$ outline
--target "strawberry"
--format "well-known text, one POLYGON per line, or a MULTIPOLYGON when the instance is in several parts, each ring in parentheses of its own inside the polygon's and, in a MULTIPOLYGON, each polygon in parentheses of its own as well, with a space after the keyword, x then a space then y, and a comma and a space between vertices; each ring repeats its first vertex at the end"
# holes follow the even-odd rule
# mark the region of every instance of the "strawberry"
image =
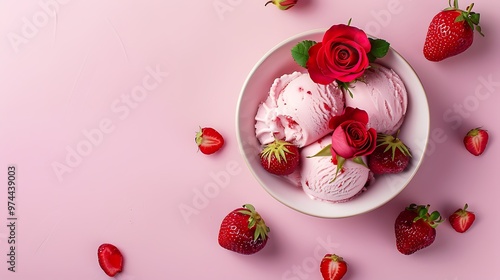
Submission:
POLYGON ((251 204, 246 204, 241 208, 235 209, 226 216, 223 220, 220 227, 218 238, 219 245, 224 248, 238 253, 248 255, 253 254, 261 250, 267 244, 269 229, 262 218, 251 204))
POLYGON ((117 247, 111 244, 106 243, 99 246, 98 251, 98 261, 100 266, 107 275, 111 277, 115 276, 118 273, 122 271, 123 267, 123 257, 121 253, 117 247))
POLYGON ((224 138, 219 132, 214 129, 210 127, 204 127, 199 130, 196 134, 195 141, 200 151, 205 154, 212 154, 216 152, 221 149, 224 144, 224 138))
POLYGON ((469 130, 465 137, 463 141, 466 149, 472 154, 476 156, 478 156, 482 154, 485 150, 486 146, 487 145, 489 136, 486 130, 482 129, 479 127, 480 128, 476 128, 469 130))
POLYGON ((397 216, 395 223, 396 246, 399 252, 406 255, 409 255, 429 246, 434 242, 436 235, 436 227, 443 221, 439 212, 435 211, 430 214, 428 212, 429 205, 420 205, 412 204, 406 208, 397 216))
POLYGON ((473 223, 475 219, 475 215, 474 213, 467 210, 468 206, 466 203, 463 209, 458 209, 453 213, 449 216, 449 221, 451 225, 457 232, 462 233, 463 233, 469 229, 473 223))
POLYGON ((440 12, 432 19, 428 28, 423 50, 424 56, 431 61, 440 61, 444 59, 461 53, 468 49, 473 44, 474 29, 482 36, 484 36, 479 25, 480 15, 479 13, 472 12, 473 4, 467 7, 466 11, 460 10, 458 6, 458 0, 454 0, 454 4, 447 8, 440 12))
POLYGON ((271 3, 278 7, 281 10, 286 10, 292 7, 296 4, 298 0, 272 0, 267 2, 266 1, 265 6, 266 6, 271 3))
POLYGON ((374 174, 400 173, 406 169, 410 161, 411 153, 405 144, 399 139, 397 135, 395 136, 379 133, 377 137, 377 145, 373 153, 368 156, 367 161, 368 166, 374 174))
POLYGON ((264 146, 264 147, 260 154, 261 162, 262 166, 269 172, 273 174, 280 175, 288 175, 294 172, 298 166, 300 157, 298 148, 294 145, 282 140, 275 140, 275 141, 264 146))
POLYGON ((339 280, 343 278, 347 271, 347 263, 343 259, 343 258, 337 255, 333 254, 326 254, 321 261, 320 266, 320 271, 322 275, 324 280, 339 280))

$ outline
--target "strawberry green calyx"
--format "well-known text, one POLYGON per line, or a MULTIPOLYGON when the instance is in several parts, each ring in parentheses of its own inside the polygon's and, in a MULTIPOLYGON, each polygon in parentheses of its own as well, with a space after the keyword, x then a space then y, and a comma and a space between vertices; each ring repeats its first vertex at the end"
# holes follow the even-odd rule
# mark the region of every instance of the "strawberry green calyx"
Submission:
POLYGON ((467 215, 467 212, 468 204, 466 203, 463 208, 458 211, 457 212, 458 215, 463 217, 467 215))
POLYGON ((334 262, 340 262, 344 261, 342 257, 335 254, 328 254, 323 258, 331 260, 334 262))
POLYGON ((484 35, 481 30, 481 28, 479 24, 480 18, 480 14, 478 13, 472 12, 472 9, 474 5, 474 3, 470 4, 465 11, 460 9, 458 4, 458 0, 454 0, 453 5, 451 4, 451 0, 449 2, 450 7, 446 8, 445 11, 456 11, 460 12, 460 13, 455 20, 455 22, 459 22, 464 21, 469 25, 472 30, 476 30, 480 35, 484 37, 484 35))
POLYGON ((243 205, 244 210, 237 211, 240 213, 249 216, 248 223, 248 228, 250 229, 254 227, 255 227, 254 237, 254 241, 260 238, 265 241, 268 237, 268 233, 270 232, 270 228, 266 226, 266 225, 263 219, 260 215, 255 209, 253 205, 249 204, 244 204, 246 205, 243 205))
POLYGON ((469 211, 467 211, 468 206, 467 202, 464 207, 461 209, 457 210, 454 214, 458 215, 460 217, 466 217, 468 215, 469 211))
POLYGON ((267 2, 266 1, 265 6, 266 6, 271 3, 278 7, 281 10, 286 10, 294 6, 297 2, 297 0, 272 0, 267 2))
POLYGON ((267 160, 269 166, 271 163, 272 155, 274 155, 276 159, 277 159, 280 164, 282 161, 287 162, 286 153, 291 153, 291 152, 286 146, 291 144, 282 140, 275 140, 275 141, 265 146, 261 154, 261 156, 267 160))
POLYGON ((411 154, 409 150, 405 144, 398 138, 399 132, 399 130, 396 134, 396 136, 379 133, 377 137, 377 147, 381 146, 386 145, 384 152, 386 152, 390 150, 392 151, 392 160, 394 160, 395 156, 396 150, 399 150, 402 154, 406 156, 411 157, 411 154))
POLYGON ((417 215, 414 219, 413 222, 418 222, 416 221, 421 220, 423 221, 433 228, 435 228, 441 223, 444 221, 439 212, 438 211, 434 211, 431 213, 428 212, 430 205, 418 205, 413 203, 405 209, 417 213, 417 215))
POLYGON ((203 134, 201 126, 198 132, 197 130, 195 137, 195 141, 198 146, 203 142, 203 134))
POLYGON ((468 131, 467 136, 473 137, 478 135, 482 129, 482 127, 479 127, 472 129, 468 131))

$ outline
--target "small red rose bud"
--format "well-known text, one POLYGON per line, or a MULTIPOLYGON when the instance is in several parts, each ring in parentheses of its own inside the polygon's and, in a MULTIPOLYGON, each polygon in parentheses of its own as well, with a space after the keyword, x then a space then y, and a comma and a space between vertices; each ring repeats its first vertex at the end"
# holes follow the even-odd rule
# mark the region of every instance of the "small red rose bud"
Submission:
POLYGON ((266 6, 271 3, 275 5, 281 10, 286 10, 292 7, 296 4, 298 0, 271 0, 273 1, 269 1, 264 5, 266 6))

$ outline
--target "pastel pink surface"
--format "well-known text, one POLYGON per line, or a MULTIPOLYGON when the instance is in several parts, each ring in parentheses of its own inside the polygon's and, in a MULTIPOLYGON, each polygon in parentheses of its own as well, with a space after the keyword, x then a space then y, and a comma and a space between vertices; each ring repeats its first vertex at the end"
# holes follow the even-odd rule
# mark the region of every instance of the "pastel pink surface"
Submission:
POLYGON ((0 218, 5 225, 0 228, 0 279, 110 279, 98 267, 96 252, 99 245, 106 242, 115 244, 124 255, 125 267, 117 279, 126 280, 169 278, 182 279, 320 279, 318 258, 327 253, 338 253, 350 264, 349 279, 500 279, 496 264, 500 257, 496 211, 497 197, 496 160, 500 152, 497 139, 500 95, 500 72, 495 62, 499 60, 500 39, 496 35, 500 20, 495 14, 500 5, 493 1, 474 1, 476 11, 480 12, 484 37, 476 36, 474 44, 465 53, 438 63, 427 62, 421 53, 428 22, 448 2, 424 3, 406 0, 342 1, 301 1, 290 10, 282 11, 258 1, 212 0, 194 4, 188 1, 100 1, 56 0, 27 3, 0 2, 0 89, 3 99, 0 103, 0 151, 1 173, 0 218), (234 118, 238 93, 251 68, 273 46, 294 34, 347 22, 351 17, 352 23, 374 36, 386 39, 415 68, 426 90, 431 112, 431 132, 424 162, 408 187, 386 205, 363 215, 344 219, 320 219, 296 212, 274 200, 259 185, 247 168, 236 143, 234 118), (400 210, 412 202, 429 204, 446 216, 467 202, 478 218, 468 233, 458 234, 447 224, 440 225, 434 245, 410 256, 402 256, 395 248, 393 222, 400 210), (252 203, 271 227, 271 240, 259 255, 240 256, 219 247, 216 240, 219 224, 227 213, 245 203, 252 203), (7 167, 16 165, 16 272, 8 271, 9 237, 7 199, 7 167), (197 152, 193 137, 200 126, 213 126, 226 137, 226 146, 217 154, 206 156, 197 152), (485 153, 479 157, 472 156, 463 147, 462 138, 469 129, 479 126, 489 130, 490 140, 485 153))

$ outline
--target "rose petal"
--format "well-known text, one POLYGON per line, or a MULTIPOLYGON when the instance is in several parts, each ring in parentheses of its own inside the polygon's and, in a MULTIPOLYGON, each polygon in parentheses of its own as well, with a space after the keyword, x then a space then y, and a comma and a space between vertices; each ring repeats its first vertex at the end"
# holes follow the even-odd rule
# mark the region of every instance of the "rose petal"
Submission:
POLYGON ((342 24, 331 26, 324 34, 322 42, 316 44, 310 48, 309 54, 310 56, 306 64, 306 66, 313 81, 320 84, 329 84, 336 80, 343 82, 350 82, 362 76, 369 64, 367 53, 371 48, 371 44, 366 34, 362 29, 342 24))
POLYGON ((352 147, 348 145, 347 141, 346 134, 343 129, 342 130, 340 126, 339 128, 335 129, 333 133, 332 134, 332 154, 334 153, 341 156, 342 157, 347 159, 352 158, 357 151, 357 150, 352 147))
POLYGON ((349 144, 354 147, 357 148, 361 147, 364 143, 367 136, 366 125, 363 124, 359 122, 353 121, 352 121, 345 127, 342 126, 347 135, 349 144))
POLYGON ((331 40, 324 43, 324 49, 325 53, 324 58, 325 59, 324 66, 331 72, 336 72, 340 73, 344 72, 349 69, 352 65, 357 64, 357 61, 349 63, 348 65, 344 65, 338 62, 338 53, 342 50, 346 50, 351 53, 355 52, 359 52, 359 50, 364 51, 359 47, 352 47, 357 44, 349 39, 341 38, 335 38, 331 40))
POLYGON ((366 34, 363 30, 357 28, 355 29, 359 29, 355 32, 351 33, 351 39, 356 42, 363 48, 366 53, 369 53, 371 50, 371 44, 366 34))
POLYGON ((346 107, 343 114, 345 118, 351 120, 360 122, 366 125, 368 123, 369 119, 367 112, 358 108, 348 107, 346 107))
POLYGON ((360 156, 365 156, 370 154, 374 151, 376 147, 376 143, 377 133, 374 128, 370 128, 367 132, 365 142, 365 144, 357 151, 353 157, 360 156))
POLYGON ((343 38, 335 38, 323 44, 323 46, 316 59, 324 75, 328 75, 338 80, 345 82, 349 82, 362 76, 364 72, 369 65, 369 61, 366 53, 362 47, 357 42, 343 38), (338 52, 345 51, 349 52, 350 59, 345 62, 339 61, 338 52))
POLYGON ((330 40, 333 38, 344 38, 349 39, 352 41, 358 42, 359 46, 360 44, 366 52, 370 52, 371 48, 371 44, 365 32, 358 28, 353 26, 342 24, 337 24, 339 25, 334 25, 327 30, 324 35, 322 41, 325 42, 330 40))
POLYGON ((368 122, 369 118, 367 112, 358 108, 348 107, 346 107, 341 115, 335 116, 332 117, 329 122, 329 128, 333 130, 346 121, 351 120, 360 122, 366 125, 368 122))
POLYGON ((358 71, 354 71, 348 72, 349 71, 344 71, 341 73, 337 73, 337 80, 341 81, 346 83, 351 82, 363 76, 364 72, 367 68, 369 65, 369 60, 366 54, 364 53, 360 53, 361 57, 358 62, 357 66, 355 66, 351 69, 358 69, 358 71), (360 65, 364 65, 361 68, 360 65))
POLYGON ((357 63, 359 59, 359 55, 356 51, 356 50, 345 45, 336 45, 332 51, 332 52, 336 58, 337 59, 334 59, 336 65, 341 68, 350 68, 353 63, 355 64, 357 63))
POLYGON ((306 63, 306 67, 312 80, 316 83, 326 85, 331 83, 336 79, 325 75, 324 75, 321 66, 325 60, 323 56, 323 52, 319 51, 322 49, 322 43, 318 43, 314 45, 309 49, 309 58, 306 63))

